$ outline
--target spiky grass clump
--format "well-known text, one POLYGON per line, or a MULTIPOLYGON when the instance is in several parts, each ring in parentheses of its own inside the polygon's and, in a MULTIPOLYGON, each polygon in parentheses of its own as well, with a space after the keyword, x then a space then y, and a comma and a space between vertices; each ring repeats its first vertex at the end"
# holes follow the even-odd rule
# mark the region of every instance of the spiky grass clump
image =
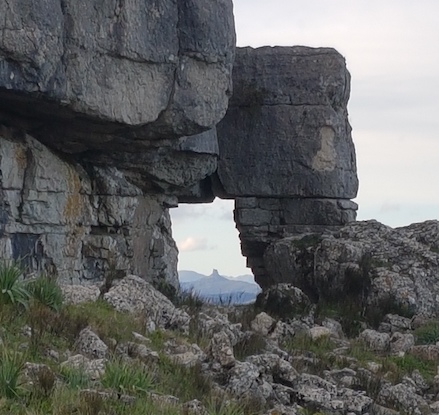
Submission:
POLYGON ((55 278, 46 275, 42 275, 28 283, 27 287, 32 301, 36 302, 54 311, 59 311, 63 304, 63 295, 61 289, 57 283, 55 278))
POLYGON ((85 369, 81 367, 77 368, 65 366, 62 366, 60 373, 62 378, 67 387, 74 390, 85 389, 90 387, 91 383, 90 376, 86 373, 85 369))
POLYGON ((22 391, 22 388, 20 384, 20 375, 25 363, 23 356, 17 352, 9 350, 2 346, 0 352, 0 396, 12 399, 19 397, 22 391))
POLYGON ((5 263, 0 263, 0 306, 9 304, 16 305, 20 305, 24 307, 28 307, 29 293, 23 281, 20 280, 23 273, 21 269, 17 265, 5 263))
POLYGON ((135 365, 118 359, 107 363, 105 373, 101 381, 103 386, 109 388, 113 389, 121 393, 127 393, 144 394, 153 388, 154 380, 154 375, 143 365, 139 364, 135 365))

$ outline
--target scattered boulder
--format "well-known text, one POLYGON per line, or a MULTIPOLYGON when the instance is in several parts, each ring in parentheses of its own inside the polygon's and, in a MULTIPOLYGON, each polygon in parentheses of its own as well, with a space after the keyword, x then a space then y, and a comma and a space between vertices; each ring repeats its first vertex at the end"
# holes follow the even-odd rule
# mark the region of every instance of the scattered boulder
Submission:
POLYGON ((90 285, 86 286, 78 285, 71 285, 61 284, 60 286, 64 299, 64 304, 79 304, 85 302, 94 302, 99 298, 100 294, 100 287, 96 285, 90 285))
POLYGON ((61 368, 71 368, 77 370, 83 371, 91 380, 96 380, 100 379, 105 372, 106 359, 90 359, 80 354, 75 355, 71 356, 65 361, 61 363, 61 368))
POLYGON ((276 320, 264 312, 260 312, 262 313, 257 314, 254 319, 251 323, 251 329, 255 332, 260 334, 264 336, 267 336, 274 328, 276 324, 276 320))
POLYGON ((333 333, 329 328, 321 326, 314 326, 308 330, 308 334, 313 341, 315 341, 324 337, 330 337, 333 333))
POLYGON ((209 353, 214 360, 220 363, 221 367, 230 367, 234 366, 236 361, 234 356, 233 347, 232 343, 229 336, 223 331, 214 334, 210 342, 209 349, 209 353))
POLYGON ((401 383, 396 385, 384 387, 380 392, 377 398, 377 403, 386 407, 392 408, 400 412, 411 415, 427 415, 431 413, 431 410, 427 402, 420 396, 416 394, 413 388, 401 383))
POLYGON ((390 338, 390 353, 397 355, 404 355, 408 351, 412 349, 415 344, 415 339, 412 333, 404 334, 398 332, 394 332, 390 338))
POLYGON ((80 332, 78 337, 75 343, 75 348, 77 352, 91 359, 104 359, 108 356, 109 350, 108 346, 101 340, 97 334, 93 332, 90 328, 85 328, 80 332))
POLYGON ((384 352, 389 350, 390 346, 390 338, 389 334, 385 333, 381 333, 370 329, 366 329, 359 335, 358 339, 365 344, 368 349, 379 352, 384 352))
POLYGON ((255 306, 275 316, 288 318, 300 314, 304 314, 309 308, 311 304, 309 298, 305 295, 303 291, 294 285, 285 283, 286 284, 277 284, 261 292, 258 296, 256 300, 255 306))
POLYGON ((176 328, 184 332, 188 332, 189 328, 190 316, 182 310, 175 307, 168 298, 163 295, 150 284, 139 277, 134 275, 129 275, 123 279, 115 282, 109 291, 102 297, 118 311, 134 313, 143 313, 148 321, 147 325, 151 331, 157 328, 176 328))

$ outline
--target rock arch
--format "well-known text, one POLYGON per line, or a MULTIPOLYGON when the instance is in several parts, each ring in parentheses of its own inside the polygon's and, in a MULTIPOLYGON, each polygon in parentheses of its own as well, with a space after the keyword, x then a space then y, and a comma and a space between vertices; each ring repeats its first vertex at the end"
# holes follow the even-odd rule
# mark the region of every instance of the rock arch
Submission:
POLYGON ((243 252, 260 286, 271 285, 264 268, 263 254, 270 243, 289 234, 342 225, 355 219, 356 205, 349 200, 356 196, 358 185, 354 150, 347 115, 350 79, 343 57, 333 49, 296 47, 236 48, 231 0, 217 0, 207 9, 201 0, 181 1, 161 0, 154 3, 154 14, 135 2, 119 11, 91 6, 87 11, 74 0, 47 0, 47 9, 33 2, 16 0, 0 5, 2 37, 0 41, 0 257, 26 260, 30 270, 55 272, 61 280, 77 283, 103 277, 104 272, 135 273, 153 281, 177 285, 177 250, 171 235, 168 209, 183 203, 206 203, 216 197, 235 199, 235 220, 240 234, 243 252), (232 69, 234 93, 231 97, 232 69))

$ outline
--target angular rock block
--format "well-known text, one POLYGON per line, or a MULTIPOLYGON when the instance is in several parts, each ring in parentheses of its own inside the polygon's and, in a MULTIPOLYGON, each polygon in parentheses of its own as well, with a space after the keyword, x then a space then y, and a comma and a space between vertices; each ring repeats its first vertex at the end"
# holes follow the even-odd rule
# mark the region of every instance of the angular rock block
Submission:
POLYGON ((137 140, 176 137, 195 134, 213 127, 225 115, 231 90, 231 72, 234 58, 235 40, 232 0, 215 0, 208 3, 204 0, 137 0, 121 3, 110 1, 45 0, 36 2, 32 0, 12 0, 0 3, 0 32, 0 109, 4 118, 17 122, 16 115, 29 117, 29 123, 38 129, 44 139, 72 152, 79 152, 91 148, 107 148, 116 137, 119 144, 133 143, 137 140))
POLYGON ((349 95, 350 76, 346 68, 344 58, 334 49, 297 47, 265 47, 257 49, 247 48, 237 49, 233 78, 235 91, 225 118, 217 125, 220 153, 218 175, 226 198, 249 196, 289 198, 293 197, 306 198, 312 197, 319 198, 349 199, 355 197, 358 189, 355 154, 346 108, 349 95))

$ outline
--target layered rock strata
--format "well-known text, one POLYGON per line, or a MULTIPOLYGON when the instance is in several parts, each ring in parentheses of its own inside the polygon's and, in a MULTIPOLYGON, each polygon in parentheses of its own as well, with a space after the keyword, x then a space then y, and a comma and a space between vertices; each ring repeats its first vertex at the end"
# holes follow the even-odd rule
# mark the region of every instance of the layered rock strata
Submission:
POLYGON ((166 282, 176 287, 177 250, 172 239, 168 209, 182 203, 207 203, 218 197, 235 199, 235 220, 241 236, 243 253, 262 287, 269 283, 263 260, 265 248, 282 237, 306 230, 320 230, 354 221, 356 205, 350 201, 358 189, 354 152, 346 110, 350 79, 343 57, 333 49, 296 47, 285 48, 236 49, 231 0, 215 0, 207 5, 204 0, 164 0, 124 2, 92 0, 83 5, 73 0, 34 2, 27 0, 12 0, 0 4, 0 80, 0 166, 1 176, 0 245, 2 257, 25 261, 31 271, 50 271, 64 281, 77 282, 103 278, 107 274, 137 273, 149 281, 166 282), (232 84, 232 66, 235 93, 228 107, 232 84))
POLYGON ((347 106, 350 90, 350 76, 343 57, 333 49, 297 47, 264 47, 259 49, 245 48, 237 49, 233 75, 234 91, 226 116, 217 126, 219 141, 220 159, 218 167, 219 193, 222 197, 235 198, 235 219, 242 243, 242 250, 260 285, 265 286, 269 283, 262 258, 266 247, 272 242, 284 236, 301 232, 342 225, 354 220, 357 205, 349 200, 356 196, 358 185, 355 154, 347 112, 347 106))
POLYGON ((235 35, 231 0, 214 0, 207 8, 204 0, 164 0, 123 2, 91 0, 85 3, 72 0, 47 0, 42 3, 28 0, 14 0, 0 3, 1 28, 0 47, 0 88, 2 119, 14 122, 14 116, 25 116, 36 137, 66 152, 78 152, 90 149, 141 147, 149 140, 164 139, 199 133, 213 127, 225 114, 231 89, 230 75, 234 57, 235 35))
POLYGON ((132 2, 49 0, 42 3, 28 0, 13 0, 0 3, 0 189, 1 195, 0 246, 1 258, 24 261, 30 271, 54 273, 62 281, 74 283, 98 280, 111 273, 115 276, 135 273, 152 282, 170 284, 177 287, 177 249, 171 235, 171 226, 168 209, 180 200, 212 201, 215 196, 206 184, 217 168, 218 146, 214 126, 225 114, 231 92, 231 73, 235 50, 235 34, 231 0, 215 0, 207 6, 203 0, 161 0, 132 2))
POLYGON ((82 165, 53 152, 32 137, 3 127, 0 131, 0 194, 1 198, 0 245, 0 258, 22 260, 29 270, 57 275, 61 282, 77 283, 100 280, 108 273, 113 273, 112 277, 118 277, 136 271, 157 284, 167 282, 178 288, 178 282, 176 269, 178 252, 171 234, 171 226, 167 204, 173 202, 159 194, 144 194, 141 189, 129 182, 119 170, 111 167, 106 168, 89 165, 82 165))

